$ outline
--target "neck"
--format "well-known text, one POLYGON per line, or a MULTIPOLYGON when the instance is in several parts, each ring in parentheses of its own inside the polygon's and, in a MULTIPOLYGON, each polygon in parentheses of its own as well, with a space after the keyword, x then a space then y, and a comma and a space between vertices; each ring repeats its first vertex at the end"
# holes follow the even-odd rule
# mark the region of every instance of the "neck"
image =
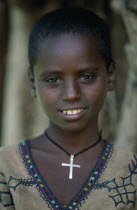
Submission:
POLYGON ((55 126, 51 125, 49 127, 47 130, 48 135, 52 138, 55 142, 63 147, 71 153, 75 153, 93 144, 98 140, 99 136, 98 126, 95 126, 95 123, 93 128, 93 126, 87 127, 86 128, 76 132, 65 131, 55 126))

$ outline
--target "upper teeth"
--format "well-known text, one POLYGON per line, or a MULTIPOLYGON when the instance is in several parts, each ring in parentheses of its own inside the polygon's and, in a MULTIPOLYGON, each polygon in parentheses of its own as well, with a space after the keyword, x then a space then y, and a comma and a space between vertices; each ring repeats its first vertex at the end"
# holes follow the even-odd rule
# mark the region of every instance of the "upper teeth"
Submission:
POLYGON ((77 114, 83 111, 83 109, 76 109, 74 110, 63 110, 63 113, 66 114, 70 115, 75 114, 77 114))

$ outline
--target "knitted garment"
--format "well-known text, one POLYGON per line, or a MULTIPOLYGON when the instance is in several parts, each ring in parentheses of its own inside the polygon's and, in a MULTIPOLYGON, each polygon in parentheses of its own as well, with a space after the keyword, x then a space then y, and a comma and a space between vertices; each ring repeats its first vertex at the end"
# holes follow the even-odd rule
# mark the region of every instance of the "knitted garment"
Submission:
POLYGON ((29 147, 29 142, 30 141, 26 140, 17 145, 2 147, 0 149, 0 210, 27 210, 31 209, 46 210, 52 209, 57 210, 73 209, 88 210, 120 210, 137 209, 137 155, 122 150, 116 146, 114 146, 105 141, 104 148, 94 168, 90 173, 87 179, 80 190, 68 205, 61 205, 51 191, 39 172, 32 157, 30 148, 29 147))

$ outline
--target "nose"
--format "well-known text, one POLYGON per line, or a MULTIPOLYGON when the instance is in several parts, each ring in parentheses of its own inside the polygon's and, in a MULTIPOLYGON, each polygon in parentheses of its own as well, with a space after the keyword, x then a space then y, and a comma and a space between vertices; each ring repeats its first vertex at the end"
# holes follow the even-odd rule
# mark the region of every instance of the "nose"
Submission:
POLYGON ((63 88, 63 99, 67 101, 74 101, 79 99, 81 95, 81 91, 79 85, 79 83, 78 85, 76 81, 75 81, 70 80, 66 82, 63 88))

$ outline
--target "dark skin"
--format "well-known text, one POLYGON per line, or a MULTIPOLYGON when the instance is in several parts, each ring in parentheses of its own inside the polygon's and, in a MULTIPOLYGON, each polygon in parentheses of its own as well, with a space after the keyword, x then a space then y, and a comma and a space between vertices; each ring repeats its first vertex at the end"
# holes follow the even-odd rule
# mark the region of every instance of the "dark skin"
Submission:
MULTIPOLYGON (((74 154, 89 146, 98 140, 99 137, 98 122, 99 113, 103 105, 107 92, 113 90, 114 82, 114 68, 111 64, 107 73, 106 68, 106 61, 100 52, 95 39, 91 35, 89 36, 77 34, 63 34, 55 37, 49 37, 41 44, 39 54, 36 65, 34 67, 34 75, 30 73, 30 83, 31 87, 36 93, 45 113, 46 113, 49 119, 49 126, 47 130, 48 135, 56 142, 67 150, 70 154, 74 154), (63 110, 73 110, 77 108, 81 108, 84 110, 74 118, 69 117, 62 113, 63 110)), ((63 163, 69 163, 69 156, 49 141, 44 134, 31 141, 30 145, 33 158, 40 173, 57 199, 61 204, 65 204, 69 203, 79 190, 87 178, 90 172, 94 167, 99 157, 105 143, 102 141, 93 148, 77 156, 74 160, 74 164, 82 165, 80 168, 74 168, 73 175, 73 179, 69 179, 69 167, 64 167, 60 165, 63 163)))

